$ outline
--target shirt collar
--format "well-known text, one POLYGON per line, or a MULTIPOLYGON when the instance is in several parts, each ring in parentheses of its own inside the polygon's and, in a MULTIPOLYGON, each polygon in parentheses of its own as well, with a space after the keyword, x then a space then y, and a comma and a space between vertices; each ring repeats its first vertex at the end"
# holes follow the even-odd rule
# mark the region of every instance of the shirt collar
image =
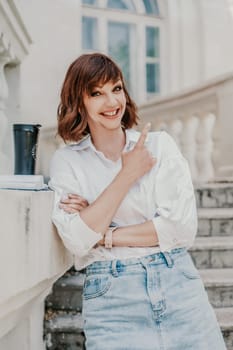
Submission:
MULTIPOLYGON (((91 140, 91 139, 90 135, 88 135, 86 136, 76 144, 72 144, 68 146, 73 150, 77 151, 82 150, 89 148, 93 148, 94 146, 91 140)), ((131 146, 131 144, 136 144, 139 138, 141 133, 137 131, 134 129, 125 129, 126 135, 126 143, 125 148, 131 146)), ((148 136, 145 142, 146 144, 148 141, 148 136)))
POLYGON ((81 150, 91 147, 92 144, 90 135, 89 134, 87 135, 82 139, 78 142, 79 143, 69 145, 69 149, 70 147, 71 149, 76 151, 77 150, 81 150))

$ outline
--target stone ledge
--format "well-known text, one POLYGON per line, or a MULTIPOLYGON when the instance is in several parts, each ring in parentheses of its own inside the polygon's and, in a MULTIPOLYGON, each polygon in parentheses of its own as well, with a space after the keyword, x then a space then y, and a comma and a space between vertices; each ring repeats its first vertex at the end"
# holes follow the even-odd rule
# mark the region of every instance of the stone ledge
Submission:
POLYGON ((222 236, 222 237, 213 236, 211 237, 197 237, 195 240, 194 245, 188 250, 191 251, 195 251, 200 250, 198 251, 207 250, 229 250, 233 249, 233 237, 227 236, 226 237, 222 236))
POLYGON ((198 211, 198 218, 201 219, 233 219, 233 208, 199 208, 198 211))
POLYGON ((206 190, 210 189, 210 190, 214 189, 218 190, 219 189, 228 189, 228 188, 232 189, 233 187, 233 181, 226 181, 222 182, 213 182, 207 183, 209 182, 200 183, 196 183, 194 187, 195 187, 195 190, 206 190))
POLYGON ((10 190, 0 190, 0 211, 2 215, 1 227, 5 229, 1 232, 0 241, 0 273, 3 278, 0 293, 0 303, 19 293, 31 288, 41 282, 66 271, 72 264, 73 260, 72 256, 64 247, 52 223, 51 216, 53 205, 53 199, 54 195, 52 191, 32 191, 10 190))
POLYGON ((54 288, 59 289, 65 288, 74 289, 79 289, 83 287, 84 279, 85 275, 81 273, 78 274, 74 276, 62 277, 57 281, 55 286, 54 287, 54 288))
POLYGON ((57 332, 60 333, 62 332, 75 333, 81 333, 83 330, 83 319, 81 313, 73 314, 68 314, 64 312, 57 312, 59 313, 54 313, 51 319, 46 321, 45 320, 46 333, 52 332, 51 333, 57 332))
POLYGON ((202 279, 204 283, 205 287, 211 287, 216 286, 214 287, 232 286, 233 289, 233 268, 224 268, 222 269, 200 269, 199 271, 202 279))
POLYGON ((77 275, 65 276, 62 277, 54 284, 52 293, 49 294, 46 299, 46 310, 47 308, 46 314, 51 312, 51 309, 56 310, 76 311, 75 312, 81 311, 82 307, 82 295, 84 280, 84 274, 77 275))
POLYGON ((228 307, 230 308, 220 308, 214 309, 219 323, 222 330, 225 331, 233 331, 233 306, 232 308, 228 307))
POLYGON ((23 339, 27 339, 28 348, 23 350, 28 350, 33 348, 33 350, 42 349, 39 343, 42 339, 43 322, 44 298, 49 292, 54 282, 66 272, 73 264, 73 257, 64 247, 52 223, 51 216, 53 205, 54 192, 50 191, 1 190, 0 191, 1 231, 0 240, 0 272, 1 278, 0 301, 0 349, 2 344, 7 344, 8 334, 11 334, 9 340, 21 344, 23 339), (22 323, 24 324, 24 333, 18 331, 22 323), (31 316, 31 310, 37 310, 36 313, 31 316), (39 341, 34 342, 37 336, 39 341))

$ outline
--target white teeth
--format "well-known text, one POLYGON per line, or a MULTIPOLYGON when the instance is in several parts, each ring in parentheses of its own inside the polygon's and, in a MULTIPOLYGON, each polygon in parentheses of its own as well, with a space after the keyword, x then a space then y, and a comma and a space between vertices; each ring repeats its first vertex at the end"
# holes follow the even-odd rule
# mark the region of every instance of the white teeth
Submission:
POLYGON ((116 110, 112 112, 107 112, 103 113, 104 115, 109 116, 113 116, 117 114, 117 110, 116 110))

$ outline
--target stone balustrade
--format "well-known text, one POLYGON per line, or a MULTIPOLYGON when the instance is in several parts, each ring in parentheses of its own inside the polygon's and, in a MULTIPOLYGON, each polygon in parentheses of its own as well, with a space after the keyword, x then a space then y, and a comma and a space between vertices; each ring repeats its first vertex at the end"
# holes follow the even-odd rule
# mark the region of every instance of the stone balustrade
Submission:
POLYGON ((165 130, 173 136, 184 155, 188 160, 194 182, 199 182, 224 179, 225 180, 233 177, 233 157, 232 153, 233 145, 233 141, 231 129, 233 124, 232 120, 233 102, 233 75, 229 74, 200 86, 172 96, 157 98, 143 105, 139 108, 141 118, 144 123, 150 120, 153 130, 165 130))
POLYGON ((1 217, 0 240, 0 274, 1 278, 0 299, 0 350, 13 350, 17 349, 30 350, 44 350, 43 333, 44 303, 45 296, 49 293, 54 282, 67 270, 72 266, 73 260, 71 256, 64 247, 51 222, 51 215, 53 203, 53 191, 34 191, 0 190, 0 209, 1 217))

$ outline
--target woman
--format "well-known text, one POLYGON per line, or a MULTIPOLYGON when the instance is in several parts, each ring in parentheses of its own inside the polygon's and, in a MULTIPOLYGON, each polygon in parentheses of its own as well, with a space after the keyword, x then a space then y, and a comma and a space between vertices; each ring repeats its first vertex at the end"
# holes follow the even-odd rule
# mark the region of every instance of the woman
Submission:
POLYGON ((192 245, 197 229, 196 207, 193 188, 187 163, 171 137, 165 132, 148 132, 150 125, 145 126, 141 134, 131 128, 138 123, 136 106, 128 94, 121 71, 109 57, 99 53, 83 55, 73 62, 67 72, 61 93, 61 100, 58 110, 58 133, 64 140, 72 143, 56 151, 51 162, 51 175, 50 186, 55 192, 55 201, 53 220, 66 247, 75 257, 75 264, 77 271, 85 268, 86 276, 83 295, 83 315, 87 350, 155 350, 159 349, 170 350, 223 350, 225 346, 213 309, 210 305, 200 277, 186 249, 192 245))

